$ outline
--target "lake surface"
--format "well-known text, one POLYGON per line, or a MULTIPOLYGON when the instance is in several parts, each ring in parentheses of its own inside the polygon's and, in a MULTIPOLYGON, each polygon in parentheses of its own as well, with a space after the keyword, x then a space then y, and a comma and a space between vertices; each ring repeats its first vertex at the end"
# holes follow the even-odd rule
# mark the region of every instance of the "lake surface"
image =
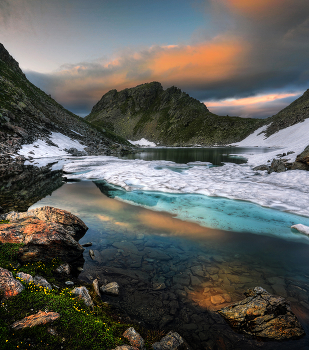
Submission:
MULTIPOLYGON (((283 343, 273 342, 262 342, 233 332, 220 316, 215 313, 217 309, 244 298, 243 293, 249 288, 261 286, 270 292, 287 298, 292 303, 292 307, 309 335, 309 276, 308 269, 309 263, 308 244, 303 240, 298 241, 262 233, 254 234, 255 223, 242 232, 204 227, 192 222, 181 220, 163 211, 155 211, 117 199, 114 191, 119 191, 103 181, 83 181, 74 183, 67 183, 36 203, 31 208, 48 205, 68 210, 82 219, 90 229, 79 243, 91 241, 94 245, 84 251, 85 262, 84 270, 78 277, 88 282, 98 277, 100 284, 115 281, 119 283, 121 292, 118 298, 102 297, 108 302, 120 308, 124 313, 154 329, 164 328, 177 331, 196 349, 308 349, 308 337, 283 343), (89 256, 89 249, 93 249, 95 254, 94 261, 89 256), (222 298, 214 298, 218 294, 222 298)), ((149 159, 162 159, 182 163, 195 161, 210 162, 219 166, 225 154, 236 153, 232 148, 214 148, 212 157, 207 156, 213 152, 208 149, 164 149, 146 150, 137 156, 149 159)), ((271 215, 284 215, 284 221, 289 214, 263 208, 271 215)), ((218 198, 218 209, 226 210, 218 198)), ((207 217, 208 208, 198 214, 207 217)), ((254 205, 249 211, 253 212, 259 207, 254 205)), ((245 153, 243 149, 237 148, 238 153, 245 153)), ((240 160, 235 158, 229 158, 230 162, 240 160)), ((138 190, 134 195, 139 196, 138 190)), ((229 217, 234 215, 232 210, 229 217)))
POLYGON ((205 148, 193 148, 143 148, 141 152, 124 156, 125 159, 141 159, 149 161, 154 160, 161 160, 172 161, 176 163, 185 164, 198 161, 203 162, 208 162, 218 166, 225 162, 232 162, 238 164, 242 164, 246 162, 247 159, 234 155, 248 153, 267 153, 273 151, 273 148, 239 147, 227 147, 205 148))

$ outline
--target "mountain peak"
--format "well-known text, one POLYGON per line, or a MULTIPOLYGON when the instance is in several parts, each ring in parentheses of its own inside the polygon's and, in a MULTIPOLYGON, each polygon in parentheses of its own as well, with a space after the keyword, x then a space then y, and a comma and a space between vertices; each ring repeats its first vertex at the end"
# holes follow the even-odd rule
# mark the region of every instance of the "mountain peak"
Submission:
POLYGON ((4 62, 12 69, 17 72, 21 74, 23 74, 23 73, 19 66, 19 63, 11 56, 2 43, 0 43, 0 59, 4 62))

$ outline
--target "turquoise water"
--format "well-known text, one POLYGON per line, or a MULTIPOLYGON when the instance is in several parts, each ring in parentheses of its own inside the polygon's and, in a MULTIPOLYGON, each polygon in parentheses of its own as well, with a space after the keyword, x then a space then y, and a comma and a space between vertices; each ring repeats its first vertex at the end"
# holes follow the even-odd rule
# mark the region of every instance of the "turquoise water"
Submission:
POLYGON ((285 239, 309 243, 309 238, 299 233, 295 230, 291 230, 290 226, 300 223, 309 226, 309 218, 304 217, 281 211, 262 207, 251 202, 241 201, 195 194, 175 194, 156 192, 136 190, 128 192, 120 188, 114 187, 103 181, 95 181, 96 185, 106 194, 110 197, 114 198, 157 211, 164 211, 173 214, 178 218, 185 221, 195 222, 205 227, 227 231, 240 232, 245 232, 257 234, 276 236, 285 239))

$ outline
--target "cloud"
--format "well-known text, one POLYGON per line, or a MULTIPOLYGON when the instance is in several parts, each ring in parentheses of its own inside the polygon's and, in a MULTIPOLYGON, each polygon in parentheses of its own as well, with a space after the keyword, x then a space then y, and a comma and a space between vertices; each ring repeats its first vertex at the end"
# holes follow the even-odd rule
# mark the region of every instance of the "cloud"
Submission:
MULTIPOLYGON (((205 27, 204 38, 199 34, 199 41, 193 40, 189 45, 180 45, 154 46, 136 51, 124 50, 108 61, 81 62, 77 65, 66 65, 56 72, 46 75, 39 75, 34 72, 26 72, 29 78, 55 97, 57 101, 81 114, 89 113, 92 106, 100 99, 102 95, 111 89, 119 90, 135 86, 142 83, 153 81, 160 81, 165 88, 174 85, 202 101, 219 101, 229 98, 237 99, 252 97, 263 94, 268 95, 290 92, 297 93, 308 88, 309 76, 309 41, 307 40, 309 32, 309 8, 307 0, 261 0, 257 1, 237 0, 210 0, 205 2, 205 11, 211 14, 212 26, 218 25, 217 35, 210 38, 205 27), (225 31, 220 32, 220 25, 225 31)), ((278 101, 287 101, 287 99, 277 98, 270 101, 249 103, 250 99, 244 100, 244 104, 218 105, 215 110, 231 108, 226 114, 233 114, 245 116, 264 116, 274 114, 281 105, 278 101)))
POLYGON ((293 101, 297 98, 301 96, 303 92, 286 93, 274 94, 259 95, 252 97, 243 98, 235 99, 229 99, 217 101, 204 102, 210 111, 216 114, 221 115, 238 115, 242 117, 261 118, 266 118, 277 113, 280 110, 284 108, 293 101))

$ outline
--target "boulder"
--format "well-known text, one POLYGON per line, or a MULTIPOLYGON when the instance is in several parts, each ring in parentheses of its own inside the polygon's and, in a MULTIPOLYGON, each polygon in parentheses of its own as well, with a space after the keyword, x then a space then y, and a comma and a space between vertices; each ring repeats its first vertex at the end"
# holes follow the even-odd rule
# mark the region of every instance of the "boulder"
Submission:
POLYGON ((297 156, 295 161, 292 166, 292 170, 304 170, 309 171, 309 144, 304 150, 303 152, 298 155, 297 156))
POLYGON ((52 287, 48 281, 47 283, 47 280, 42 277, 38 275, 36 277, 35 275, 33 282, 34 284, 42 287, 46 289, 52 290, 52 287))
POLYGON ((72 290, 73 295, 77 296, 79 298, 83 299, 87 307, 93 307, 93 302, 86 287, 82 286, 81 287, 77 287, 72 290))
POLYGON ((60 314, 55 312, 47 312, 39 311, 38 313, 27 317, 19 321, 17 321, 10 326, 15 330, 17 330, 36 326, 52 322, 56 320, 60 317, 60 314))
POLYGON ((128 339, 131 345, 139 349, 145 349, 145 344, 144 340, 136 330, 132 327, 129 327, 123 334, 123 336, 128 339))
POLYGON ((169 333, 160 340, 160 342, 157 342, 152 345, 153 350, 190 350, 190 348, 188 345, 180 335, 176 332, 170 331, 169 333))
POLYGON ((9 270, 4 269, 0 267, 0 292, 4 298, 8 298, 16 295, 20 293, 24 288, 24 287, 21 282, 14 278, 12 274, 9 270))
POLYGON ((11 212, 5 215, 5 220, 9 220, 11 222, 21 219, 29 217, 35 217, 45 222, 52 223, 56 223, 60 224, 65 228, 67 232, 71 234, 74 239, 78 240, 87 232, 88 228, 81 219, 69 212, 64 210, 48 206, 37 208, 24 212, 19 213, 17 212, 11 212))
POLYGON ((260 338, 279 340, 284 340, 292 338, 298 338, 304 335, 305 333, 301 325, 294 314, 292 312, 288 301, 282 297, 272 295, 261 287, 257 287, 248 290, 245 294, 248 297, 239 302, 230 305, 219 310, 219 314, 223 316, 234 329, 240 332, 256 336, 260 338))
POLYGON ((101 296, 100 293, 98 281, 99 280, 95 279, 92 284, 95 292, 97 296, 101 297, 99 296, 101 296))
POLYGON ((70 275, 71 269, 69 264, 67 263, 61 265, 54 271, 56 272, 63 275, 70 275))
POLYGON ((111 295, 118 296, 119 294, 119 286, 117 282, 111 282, 106 285, 102 285, 100 288, 100 289, 102 293, 111 295))
POLYGON ((24 262, 33 261, 50 261, 54 258, 57 257, 64 261, 68 262, 76 260, 83 255, 84 248, 74 239, 81 234, 81 232, 85 233, 87 228, 80 219, 65 211, 49 207, 45 207, 40 211, 31 211, 24 213, 12 213, 4 215, 4 219, 10 222, 5 225, 0 225, 0 242, 5 243, 22 243, 25 245, 19 249, 19 259, 24 262))
POLYGON ((269 174, 273 172, 282 172, 286 171, 286 166, 283 160, 273 159, 271 163, 271 165, 268 170, 268 172, 269 174))
POLYGON ((309 235, 309 227, 302 224, 295 224, 297 225, 292 225, 291 228, 296 230, 301 233, 308 235, 309 235))

